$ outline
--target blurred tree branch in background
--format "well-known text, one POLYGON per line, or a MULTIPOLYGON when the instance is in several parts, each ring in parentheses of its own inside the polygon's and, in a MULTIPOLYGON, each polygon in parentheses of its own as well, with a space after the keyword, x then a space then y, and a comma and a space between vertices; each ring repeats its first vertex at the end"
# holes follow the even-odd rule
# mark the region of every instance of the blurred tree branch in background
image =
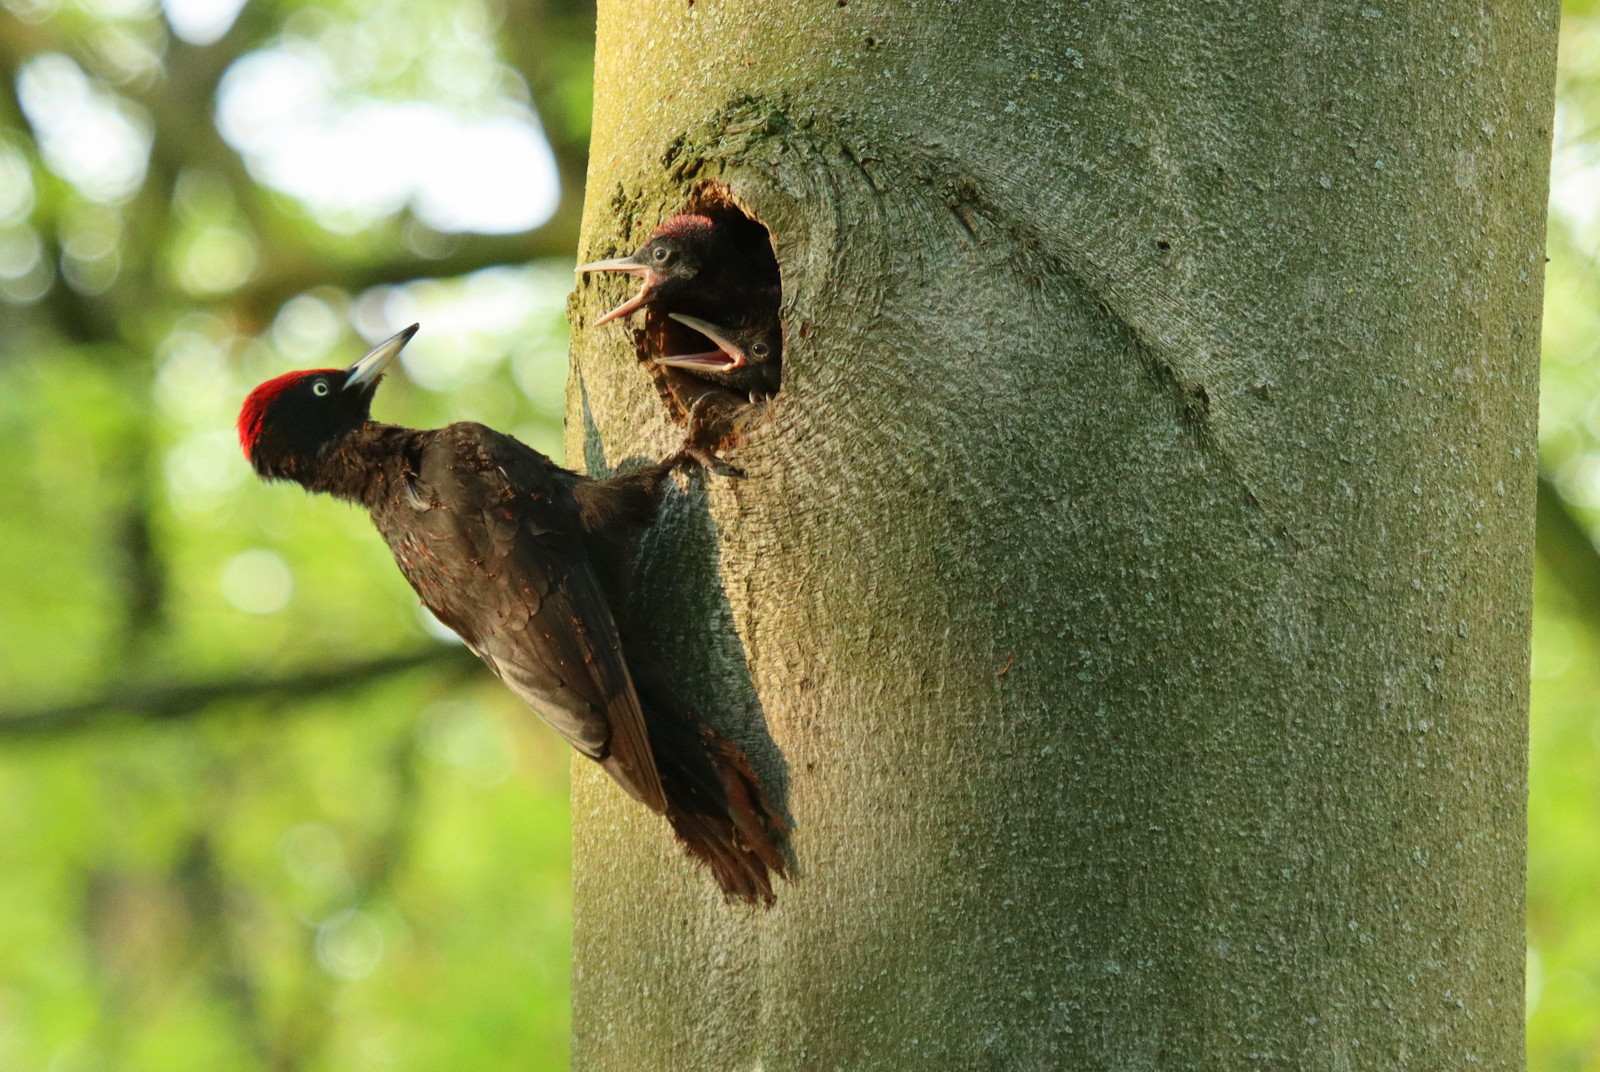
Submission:
POLYGON ((481 669, 481 663, 464 648, 443 645, 410 654, 362 661, 334 667, 266 677, 241 677, 205 682, 167 684, 159 687, 113 691, 72 703, 29 709, 0 709, 0 738, 16 739, 48 736, 109 727, 134 720, 166 721, 205 714, 214 705, 235 701, 269 700, 277 704, 349 692, 389 676, 424 668, 455 672, 463 676, 481 669))
POLYGON ((464 236, 455 241, 451 250, 432 260, 409 255, 394 259, 341 264, 321 262, 311 255, 295 258, 279 258, 263 267, 258 279, 242 288, 228 304, 246 322, 265 323, 290 297, 326 285, 354 291, 409 281, 424 275, 460 276, 491 266, 545 258, 572 256, 576 246, 576 219, 570 221, 571 229, 549 225, 533 232, 507 236, 485 235, 464 236))

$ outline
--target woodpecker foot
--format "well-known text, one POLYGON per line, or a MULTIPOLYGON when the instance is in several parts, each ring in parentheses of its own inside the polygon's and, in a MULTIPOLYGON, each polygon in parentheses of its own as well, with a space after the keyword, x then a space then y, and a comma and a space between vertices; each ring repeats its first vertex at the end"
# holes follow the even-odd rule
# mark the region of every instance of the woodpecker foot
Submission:
POLYGON ((714 418, 708 417, 708 408, 715 400, 714 394, 708 393, 698 397, 690 407, 686 417, 688 430, 683 444, 669 462, 674 468, 686 467, 691 462, 712 473, 729 478, 741 478, 745 475, 743 471, 720 458, 705 442, 715 429, 714 418))
POLYGON ((725 461, 709 450, 702 448, 685 448, 685 453, 704 469, 717 475, 727 478, 736 479, 742 478, 746 475, 743 470, 725 461))

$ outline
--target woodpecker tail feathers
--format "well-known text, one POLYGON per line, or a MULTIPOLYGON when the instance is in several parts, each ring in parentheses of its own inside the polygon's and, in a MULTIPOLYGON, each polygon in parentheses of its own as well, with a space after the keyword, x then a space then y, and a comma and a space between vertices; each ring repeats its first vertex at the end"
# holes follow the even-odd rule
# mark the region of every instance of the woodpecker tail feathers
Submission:
POLYGON ((653 750, 667 799, 666 817, 689 854, 707 866, 727 897, 769 907, 774 901, 773 876, 787 877, 787 865, 782 849, 787 830, 786 822, 767 799, 760 781, 740 747, 705 724, 691 725, 675 721, 665 724, 650 716, 653 750))

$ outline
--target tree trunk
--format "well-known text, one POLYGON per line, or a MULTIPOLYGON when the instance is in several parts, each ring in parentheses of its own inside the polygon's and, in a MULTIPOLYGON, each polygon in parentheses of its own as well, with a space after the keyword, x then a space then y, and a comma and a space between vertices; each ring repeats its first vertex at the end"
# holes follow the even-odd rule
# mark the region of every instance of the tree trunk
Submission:
MULTIPOLYGON (((597 1070, 1512 1069, 1522 1066, 1525 731, 1543 221, 1558 4, 1065 4, 1043 0, 638 3, 602 0, 585 255, 624 253, 710 179, 769 227, 784 275, 785 386, 731 457, 747 478, 693 477, 642 547, 640 600, 691 699, 745 745, 792 815, 797 876, 769 912, 725 905, 653 818, 584 764, 576 776, 575 1068, 597 1070)), ((672 449, 679 437, 623 329, 588 327, 617 286, 585 282, 576 298, 571 453, 597 472, 672 449)))

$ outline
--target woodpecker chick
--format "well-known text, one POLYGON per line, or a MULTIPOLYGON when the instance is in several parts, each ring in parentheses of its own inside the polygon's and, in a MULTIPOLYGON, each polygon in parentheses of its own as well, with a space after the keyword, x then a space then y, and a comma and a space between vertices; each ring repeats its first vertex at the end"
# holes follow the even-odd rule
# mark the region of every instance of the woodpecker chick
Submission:
POLYGON ((668 317, 698 333, 711 342, 714 348, 704 351, 655 357, 658 364, 680 368, 696 376, 739 391, 757 399, 776 394, 781 384, 782 346, 782 329, 776 317, 758 316, 737 320, 725 326, 674 311, 668 317))
POLYGON ((596 319, 595 326, 603 325, 649 305, 699 316, 726 317, 739 311, 759 309, 776 315, 779 298, 779 284, 777 278, 763 279, 764 273, 743 253, 731 227, 703 215, 676 215, 660 225, 640 248, 631 255, 586 263, 575 269, 578 273, 617 272, 635 276, 642 282, 634 296, 596 319))
POLYGON ((255 388, 242 407, 237 427, 246 458, 264 480, 284 480, 364 506, 420 600, 529 706, 580 752, 597 762, 629 795, 665 816, 691 855, 708 865, 727 896, 760 903, 773 901, 771 875, 787 873, 780 847, 785 828, 740 749, 672 697, 663 672, 644 663, 618 630, 617 615, 629 588, 627 544, 654 520, 666 477, 689 458, 683 451, 655 465, 597 481, 569 471, 511 437, 470 421, 425 431, 373 422, 369 408, 384 370, 417 331, 413 324, 347 368, 286 373, 255 388))

